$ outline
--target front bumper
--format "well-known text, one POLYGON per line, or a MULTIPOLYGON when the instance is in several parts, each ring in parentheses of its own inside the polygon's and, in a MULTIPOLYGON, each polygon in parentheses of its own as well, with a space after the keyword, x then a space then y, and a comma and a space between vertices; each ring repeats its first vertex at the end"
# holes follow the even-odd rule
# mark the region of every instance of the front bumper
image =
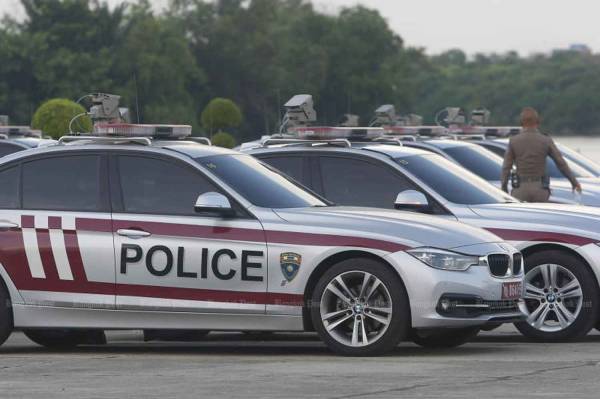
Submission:
POLYGON ((398 252, 387 256, 386 260, 392 264, 399 273, 405 285, 410 301, 412 328, 456 328, 472 326, 482 326, 493 323, 506 323, 522 320, 524 316, 519 309, 519 300, 513 301, 507 301, 502 298, 503 283, 523 282, 523 275, 507 278, 500 278, 492 276, 487 266, 473 266, 465 272, 439 270, 429 267, 405 252, 398 252), (450 299, 452 306, 444 312, 441 305, 443 299, 450 299))

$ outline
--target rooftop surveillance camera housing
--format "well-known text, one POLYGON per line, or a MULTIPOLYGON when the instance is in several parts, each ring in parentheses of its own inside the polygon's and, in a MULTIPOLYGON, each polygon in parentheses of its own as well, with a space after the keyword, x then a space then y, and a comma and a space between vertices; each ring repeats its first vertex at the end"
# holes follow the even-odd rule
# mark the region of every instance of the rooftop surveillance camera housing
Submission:
POLYGON ((93 105, 90 109, 89 115, 94 122, 121 120, 121 114, 119 108, 119 104, 120 96, 116 95, 101 93, 96 93, 91 96, 93 105))
POLYGON ((358 115, 350 114, 344 114, 340 123, 340 126, 345 127, 358 127, 359 125, 360 118, 358 115))
POLYGON ((491 116, 491 112, 488 110, 484 108, 478 108, 480 109, 476 109, 471 112, 471 125, 483 126, 488 124, 491 116))
POLYGON ((304 94, 300 95, 296 95, 289 100, 284 106, 287 110, 284 121, 282 124, 282 128, 286 127, 307 125, 308 123, 316 121, 317 117, 314 107, 313 99, 311 95, 304 94))
POLYGON ((375 117, 369 125, 374 126, 395 125, 397 121, 396 118, 396 113, 395 106, 391 104, 386 104, 379 107, 375 110, 375 117))
POLYGON ((448 126, 453 125, 463 125, 466 123, 466 119, 464 111, 458 107, 448 107, 445 109, 446 113, 446 117, 444 121, 446 122, 448 126))
POLYGON ((6 115, 0 115, 0 126, 7 126, 9 122, 9 117, 6 115))
POLYGON ((412 114, 410 114, 406 115, 399 118, 398 119, 398 123, 396 124, 403 126, 419 126, 423 125, 423 117, 419 115, 410 113, 412 114))

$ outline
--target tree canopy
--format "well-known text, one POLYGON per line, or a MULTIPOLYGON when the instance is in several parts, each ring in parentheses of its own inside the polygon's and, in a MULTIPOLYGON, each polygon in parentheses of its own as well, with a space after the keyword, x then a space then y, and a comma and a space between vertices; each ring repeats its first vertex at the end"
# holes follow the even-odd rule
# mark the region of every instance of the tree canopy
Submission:
POLYGON ((241 125, 233 131, 238 141, 254 138, 276 131, 281 118, 282 104, 295 93, 311 93, 315 98, 320 124, 336 123, 344 113, 359 114, 363 123, 368 122, 375 108, 384 103, 394 103, 400 113, 418 112, 430 123, 439 108, 451 105, 473 108, 483 106, 492 110, 493 123, 514 124, 521 108, 528 105, 538 108, 544 119, 544 127, 556 134, 600 134, 600 55, 577 51, 562 51, 525 57, 515 53, 467 56, 460 49, 428 57, 422 49, 408 48, 377 11, 360 6, 343 9, 338 15, 321 13, 307 0, 172 0, 165 13, 154 13, 147 0, 133 0, 116 7, 109 7, 104 0, 21 0, 26 16, 21 20, 5 18, 0 27, 0 114, 8 114, 14 122, 29 123, 40 104, 54 97, 76 99, 90 92, 110 92, 123 95, 123 105, 130 108, 133 121, 192 124, 196 133, 206 126, 199 113, 215 97, 227 98, 238 104, 244 117, 241 125))

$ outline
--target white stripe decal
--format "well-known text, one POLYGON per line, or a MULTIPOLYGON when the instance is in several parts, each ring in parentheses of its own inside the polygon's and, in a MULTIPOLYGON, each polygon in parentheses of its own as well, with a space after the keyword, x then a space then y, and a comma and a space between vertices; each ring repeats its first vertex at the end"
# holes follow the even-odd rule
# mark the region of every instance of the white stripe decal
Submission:
POLYGON ((62 229, 65 230, 76 230, 75 216, 63 216, 62 219, 62 229))
POLYGON ((46 278, 41 259, 37 238, 37 234, 35 229, 27 228, 22 229, 25 251, 29 266, 30 271, 33 278, 46 278))
POLYGON ((35 215, 34 218, 34 227, 37 229, 48 229, 48 216, 42 215, 35 215))
POLYGON ((55 229, 49 229, 49 235, 52 251, 57 269, 60 280, 74 280, 71 269, 67 254, 63 231, 55 229))

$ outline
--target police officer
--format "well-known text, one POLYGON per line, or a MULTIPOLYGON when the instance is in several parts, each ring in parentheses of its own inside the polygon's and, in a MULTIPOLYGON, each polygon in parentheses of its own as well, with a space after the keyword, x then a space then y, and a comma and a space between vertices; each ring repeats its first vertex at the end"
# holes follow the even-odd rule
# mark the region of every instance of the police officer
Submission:
POLYGON ((523 109, 521 116, 522 132, 515 136, 511 137, 508 148, 505 155, 501 179, 503 191, 508 192, 508 181, 514 162, 516 166, 516 174, 513 184, 512 195, 520 200, 528 202, 547 202, 550 196, 549 179, 546 170, 546 157, 550 156, 554 161, 559 169, 570 181, 574 190, 581 194, 581 186, 575 177, 551 138, 538 130, 540 119, 536 109, 528 107, 523 109))

